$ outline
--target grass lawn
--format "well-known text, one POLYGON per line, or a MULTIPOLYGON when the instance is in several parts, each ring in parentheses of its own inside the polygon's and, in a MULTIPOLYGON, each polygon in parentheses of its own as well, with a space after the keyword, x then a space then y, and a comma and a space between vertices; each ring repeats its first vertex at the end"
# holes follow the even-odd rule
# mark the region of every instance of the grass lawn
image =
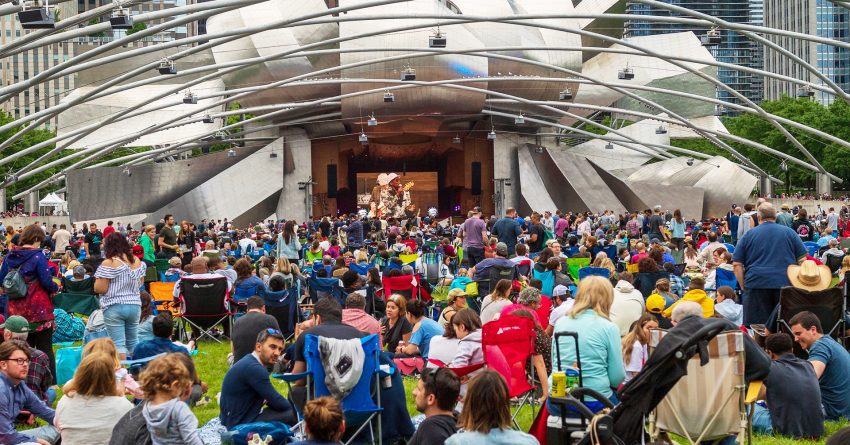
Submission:
MULTIPOLYGON (((209 395, 212 400, 208 405, 194 408, 194 412, 199 420, 199 424, 203 424, 219 414, 219 407, 214 396, 221 390, 222 381, 228 368, 226 358, 230 348, 229 342, 221 344, 207 341, 200 344, 198 353, 195 357, 195 362, 200 376, 209 386, 209 395)), ((801 441, 770 436, 761 436, 755 435, 753 444, 760 445, 807 445, 817 443, 810 441, 801 441)), ((408 395, 407 402, 408 410, 412 416, 418 414, 413 404, 412 392, 416 384, 416 380, 411 378, 404 378, 404 384, 408 395)), ((523 429, 527 430, 532 421, 531 409, 525 408, 518 417, 519 423, 523 429)), ((848 424, 827 423, 827 435, 848 424)), ((273 379, 273 384, 284 394, 286 394, 286 384, 273 379)), ((687 443, 683 439, 681 443, 687 443)))

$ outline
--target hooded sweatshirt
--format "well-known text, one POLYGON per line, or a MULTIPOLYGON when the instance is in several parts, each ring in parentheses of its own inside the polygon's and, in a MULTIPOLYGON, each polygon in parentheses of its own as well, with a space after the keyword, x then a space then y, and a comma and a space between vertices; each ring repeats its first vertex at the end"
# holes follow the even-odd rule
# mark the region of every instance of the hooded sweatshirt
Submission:
POLYGON ((482 346, 482 330, 478 329, 470 333, 465 337, 459 341, 456 353, 453 360, 449 366, 452 368, 462 367, 482 363, 484 362, 484 356, 482 346))
POLYGON ((627 334, 630 330, 631 324, 638 320, 645 311, 645 301, 640 291, 636 290, 632 284, 621 279, 614 288, 614 292, 613 301, 609 313, 609 318, 618 328, 621 337, 627 334))
POLYGON ((743 306, 734 302, 732 299, 726 299, 722 302, 714 305, 714 310, 724 318, 737 325, 743 325, 743 306))
POLYGON ((47 293, 29 295, 25 298, 9 301, 9 315, 20 315, 27 319, 32 325, 55 319, 53 313, 54 307, 48 295, 54 293, 58 290, 58 285, 53 281, 53 277, 48 266, 48 261, 40 249, 20 248, 13 248, 0 268, 0 283, 4 280, 10 269, 19 269, 28 283, 36 278, 47 293))
POLYGON ((713 317, 715 309, 713 300, 709 298, 704 290, 700 289, 690 289, 683 297, 668 308, 664 310, 663 315, 668 318, 670 318, 675 307, 680 301, 692 301, 700 304, 703 311, 703 317, 708 318, 713 317))
POLYGON ((198 432, 198 421, 187 404, 183 402, 177 397, 164 403, 154 406, 148 402, 144 403, 143 413, 153 445, 203 445, 198 432))

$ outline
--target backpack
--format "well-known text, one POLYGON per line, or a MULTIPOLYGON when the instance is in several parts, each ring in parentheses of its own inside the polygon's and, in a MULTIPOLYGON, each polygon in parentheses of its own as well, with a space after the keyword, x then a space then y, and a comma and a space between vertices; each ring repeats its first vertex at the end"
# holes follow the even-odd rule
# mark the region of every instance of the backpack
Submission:
POLYGON ((21 271, 20 272, 20 266, 17 268, 10 268, 6 276, 3 281, 2 286, 6 294, 10 300, 22 299, 26 297, 28 289, 28 286, 21 271))

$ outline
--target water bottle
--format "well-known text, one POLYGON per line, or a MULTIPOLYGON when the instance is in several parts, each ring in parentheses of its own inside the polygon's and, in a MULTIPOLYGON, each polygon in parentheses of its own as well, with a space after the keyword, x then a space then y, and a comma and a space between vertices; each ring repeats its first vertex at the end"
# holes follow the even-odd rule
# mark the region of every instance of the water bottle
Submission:
POLYGON ((568 392, 573 389, 577 388, 579 385, 579 371, 573 368, 568 368, 566 371, 566 386, 568 392))
POLYGON ((85 248, 81 247, 80 247, 79 251, 79 255, 77 259, 80 261, 84 260, 86 257, 86 252, 85 248))

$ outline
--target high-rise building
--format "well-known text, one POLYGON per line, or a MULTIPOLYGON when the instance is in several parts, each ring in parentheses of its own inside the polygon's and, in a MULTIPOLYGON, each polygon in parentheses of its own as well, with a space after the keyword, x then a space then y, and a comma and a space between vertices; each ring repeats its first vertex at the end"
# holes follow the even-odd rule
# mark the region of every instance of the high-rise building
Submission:
MULTIPOLYGON (((756 26, 764 26, 764 0, 750 0, 749 24, 756 26)), ((765 77, 757 75, 751 75, 751 90, 752 96, 748 97, 756 103, 760 103, 764 98, 764 87, 765 77)), ((764 70, 764 46, 757 42, 751 40, 752 56, 750 67, 764 70)))
MULTIPOLYGON (((666 3, 685 8, 733 23, 751 23, 753 19, 751 9, 756 0, 660 0, 666 3)), ((761 69, 760 56, 754 53, 754 44, 744 36, 734 31, 720 30, 721 40, 719 44, 707 46, 717 61, 731 64, 761 69)), ((704 36, 711 28, 671 23, 660 23, 636 18, 625 22, 624 36, 631 37, 690 31, 694 32, 697 36, 704 36)), ((750 100, 757 102, 762 98, 762 89, 761 79, 755 79, 754 74, 727 67, 718 67, 718 80, 729 86, 750 100)), ((626 2, 626 13, 637 16, 644 15, 693 18, 693 17, 660 7, 632 2, 626 2)), ((742 102, 728 91, 718 90, 718 98, 731 103, 742 102)))
MULTIPOLYGON (((850 42, 850 11, 827 0, 765 0, 764 11, 765 26, 786 31, 814 35, 843 42, 850 42)), ((850 90, 850 53, 847 49, 819 43, 806 42, 795 38, 769 35, 769 39, 816 68, 844 91, 850 90)), ((802 66, 779 52, 766 48, 765 53, 765 69, 774 73, 823 85, 823 82, 802 66)), ((765 83, 765 99, 777 99, 783 95, 798 95, 798 87, 792 83, 768 78, 765 83)), ((823 104, 830 104, 836 99, 834 95, 817 91, 814 97, 823 104)))
MULTIPOLYGON (((11 85, 28 79, 74 57, 75 51, 74 45, 58 44, 51 44, 45 46, 25 51, 0 59, 0 80, 3 86, 11 85)), ((75 87, 73 76, 65 76, 43 82, 20 92, 0 104, 0 109, 14 117, 17 118, 41 111, 56 104, 75 87)), ((26 35, 26 31, 21 26, 17 14, 8 14, 0 17, 0 47, 4 47, 26 35)), ((76 12, 73 3, 64 2, 55 7, 55 13, 59 18, 73 16, 76 12)), ((43 128, 56 129, 56 119, 44 123, 43 128)))

